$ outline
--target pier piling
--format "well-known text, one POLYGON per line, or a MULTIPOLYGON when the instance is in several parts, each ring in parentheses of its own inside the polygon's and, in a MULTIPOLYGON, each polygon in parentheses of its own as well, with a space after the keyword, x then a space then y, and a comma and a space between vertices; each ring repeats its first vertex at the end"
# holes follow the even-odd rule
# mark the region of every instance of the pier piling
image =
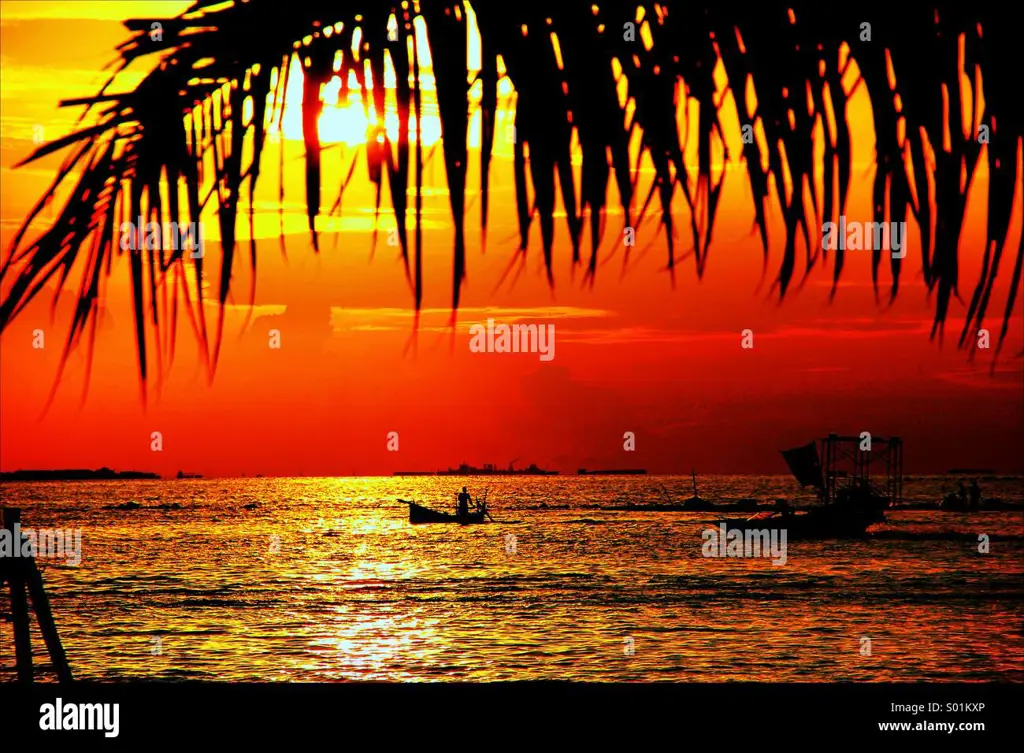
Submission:
POLYGON ((20 532, 21 511, 17 508, 0 508, 0 527, 8 531, 13 545, 11 556, 0 556, 0 593, 6 582, 11 605, 11 620, 13 625, 17 676, 19 682, 32 683, 34 678, 30 628, 29 600, 33 608, 53 667, 59 681, 70 682, 73 678, 66 654, 59 637, 41 575, 34 556, 22 557, 22 536, 20 532))

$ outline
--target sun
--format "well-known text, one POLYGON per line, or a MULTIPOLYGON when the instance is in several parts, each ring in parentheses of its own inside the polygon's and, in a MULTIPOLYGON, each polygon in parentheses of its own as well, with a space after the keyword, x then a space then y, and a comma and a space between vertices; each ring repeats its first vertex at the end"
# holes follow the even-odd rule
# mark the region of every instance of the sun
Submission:
MULTIPOLYGON (((396 143, 398 139, 399 123, 394 93, 394 78, 386 75, 384 85, 387 90, 385 111, 382 118, 371 103, 364 108, 354 74, 350 74, 348 96, 341 100, 342 81, 337 74, 324 86, 321 95, 324 102, 323 111, 318 122, 319 137, 322 144, 341 144, 357 146, 374 139, 383 144, 386 136, 396 143)), ((302 116, 302 70, 299 61, 293 57, 290 69, 281 132, 286 140, 303 141, 302 116)), ((432 90, 428 96, 425 92, 423 106, 422 138, 424 146, 431 146, 441 138, 441 127, 432 90)), ((410 141, 416 142, 416 122, 413 116, 410 121, 410 141)), ((268 134, 277 133, 277 122, 268 124, 268 134)))
MULTIPOLYGON (((348 72, 347 91, 343 96, 340 51, 334 61, 335 74, 322 88, 320 94, 324 103, 318 126, 321 143, 357 146, 373 140, 384 143, 386 137, 397 143, 399 127, 396 92, 396 77, 389 53, 385 55, 383 81, 375 81, 368 61, 359 59, 361 32, 357 28, 353 34, 352 49, 345 52, 362 64, 370 101, 364 104, 355 71, 348 72), (385 89, 384 113, 377 112, 372 100, 372 92, 377 85, 385 89)), ((417 18, 416 31, 422 62, 420 85, 422 93, 422 121, 420 128, 423 145, 429 147, 441 139, 441 133, 428 42, 422 20, 417 18)), ((303 140, 302 122, 303 72, 298 55, 291 57, 282 127, 284 139, 303 140)), ((415 142, 417 124, 414 114, 410 119, 410 141, 415 142)), ((273 134, 277 129, 277 124, 273 122, 267 130, 273 134)))
MULTIPOLYGON (((342 99, 341 58, 339 53, 334 62, 335 75, 322 87, 321 95, 324 105, 318 124, 321 144, 343 144, 355 147, 376 139, 381 144, 388 138, 394 143, 398 142, 399 123, 396 93, 396 77, 389 53, 385 53, 383 81, 378 83, 385 89, 385 105, 383 114, 377 112, 371 100, 364 106, 356 74, 350 70, 346 96, 342 99)), ((423 147, 429 147, 441 140, 442 130, 438 110, 429 41, 423 19, 418 17, 413 22, 421 64, 420 76, 422 121, 419 125, 423 147)), ((285 140, 303 141, 302 121, 303 73, 298 55, 292 57, 288 71, 287 92, 280 134, 285 140)), ((467 7, 467 84, 475 79, 481 65, 480 40, 475 14, 467 7)), ((478 148, 480 120, 478 105, 483 86, 477 80, 468 90, 472 110, 469 125, 469 146, 478 148)), ((513 87, 505 74, 503 62, 499 59, 499 119, 512 121, 512 113, 509 108, 513 95, 513 87)), ((376 85, 368 61, 361 60, 369 93, 376 85)), ((359 55, 361 36, 358 27, 353 34, 352 47, 346 54, 359 55)), ((410 119, 410 141, 415 144, 417 125, 414 114, 410 119)), ((268 135, 278 134, 276 119, 268 125, 268 135)))

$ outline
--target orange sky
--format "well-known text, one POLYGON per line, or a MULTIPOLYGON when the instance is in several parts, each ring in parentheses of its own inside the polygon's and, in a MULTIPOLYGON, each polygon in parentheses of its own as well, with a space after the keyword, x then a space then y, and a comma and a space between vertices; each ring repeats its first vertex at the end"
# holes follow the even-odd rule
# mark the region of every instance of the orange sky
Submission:
MULTIPOLYGON (((219 366, 213 384, 207 382, 189 324, 180 321, 174 363, 153 377, 143 406, 136 361, 126 259, 118 258, 110 279, 86 398, 86 349, 73 353, 50 410, 42 415, 57 371, 80 271, 54 307, 51 286, 0 337, 0 469, 109 466, 173 473, 180 468, 209 475, 371 474, 517 459, 556 468, 642 466, 654 471, 755 472, 783 470, 778 449, 832 432, 903 436, 908 472, 942 471, 955 465, 1020 470, 1024 420, 1021 317, 1017 317, 994 377, 986 353, 973 366, 955 346, 966 306, 954 300, 944 347, 927 339, 933 310, 922 282, 917 230, 913 227, 901 295, 891 308, 876 304, 870 282, 870 253, 849 252, 839 296, 829 305, 830 268, 820 267, 780 304, 768 292, 783 243, 780 208, 773 207, 769 273, 763 285, 748 182, 741 162, 730 163, 706 275, 698 282, 691 258, 680 265, 673 285, 664 270, 665 244, 652 218, 642 227, 628 270, 614 241, 622 216, 610 211, 602 265, 592 290, 574 270, 564 220, 556 228, 555 289, 545 283, 537 227, 522 274, 498 287, 517 239, 510 151, 500 140, 491 179, 492 217, 486 252, 481 248, 477 151, 470 153, 467 223, 468 282, 454 332, 450 327, 452 233, 440 150, 425 171, 425 309, 414 334, 411 295, 395 250, 383 241, 395 218, 386 213, 376 251, 372 254, 373 199, 362 164, 345 198, 343 220, 322 220, 321 254, 314 254, 305 227, 302 150, 287 113, 284 131, 286 260, 277 247, 277 147, 268 154, 256 199, 259 272, 253 320, 245 330, 250 272, 246 253, 239 255, 219 366), (468 326, 488 319, 556 324, 556 358, 544 363, 535 354, 471 354, 468 326), (740 331, 754 331, 755 348, 740 349, 740 331), (34 329, 45 330, 46 348, 31 348, 34 329), (163 433, 163 453, 149 449, 153 431, 163 433), (626 430, 636 434, 636 452, 622 450, 626 430), (268 347, 270 329, 281 330, 282 348, 268 347), (385 437, 399 431, 399 452, 389 452, 385 437)), ((3 3, 0 95, 0 236, 5 254, 20 221, 54 176, 55 158, 12 171, 32 149, 33 126, 43 125, 47 139, 66 133, 80 111, 58 111, 57 99, 93 94, 103 80, 100 70, 125 35, 116 18, 143 15, 154 5, 174 10, 182 3, 3 3)), ((987 182, 981 174, 972 195, 961 264, 961 295, 968 299, 980 267, 987 182)), ((854 132, 854 169, 847 218, 869 221, 874 141, 869 128, 854 132)), ((354 148, 325 152, 324 203, 332 204, 354 148)), ((360 132, 366 124, 337 111, 320 124, 327 140, 360 132)), ((852 100, 851 119, 856 127, 871 122, 863 86, 852 100)), ((1006 300, 1007 268, 991 305, 993 331, 1006 300)), ((731 154, 739 155, 734 107, 725 107, 731 154)), ((1012 223, 1009 248, 1015 250, 1020 231, 1019 212, 1012 223)), ((432 113, 423 123, 429 144, 432 113)))

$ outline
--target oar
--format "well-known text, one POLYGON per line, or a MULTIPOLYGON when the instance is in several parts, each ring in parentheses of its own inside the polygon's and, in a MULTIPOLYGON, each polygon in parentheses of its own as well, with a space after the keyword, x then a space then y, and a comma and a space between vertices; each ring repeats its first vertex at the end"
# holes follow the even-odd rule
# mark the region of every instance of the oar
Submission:
POLYGON ((486 501, 489 488, 490 487, 486 487, 483 496, 483 501, 482 505, 484 512, 486 516, 492 523, 496 522, 490 514, 486 507, 486 501))

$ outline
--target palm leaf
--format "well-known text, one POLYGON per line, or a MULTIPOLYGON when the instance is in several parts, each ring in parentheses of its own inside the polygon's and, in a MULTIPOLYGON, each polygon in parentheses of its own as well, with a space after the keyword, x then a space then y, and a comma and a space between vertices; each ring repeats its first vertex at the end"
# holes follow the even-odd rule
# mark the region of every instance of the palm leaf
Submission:
MULTIPOLYGON (((321 212, 321 145, 317 128, 324 84, 339 74, 345 96, 353 73, 365 108, 383 119, 383 71, 388 57, 397 77, 398 145, 370 133, 366 146, 368 177, 380 190, 386 179, 417 312, 422 304, 422 151, 417 133, 415 155, 410 157, 410 129, 422 113, 423 55, 413 25, 417 15, 426 27, 436 87, 454 234, 452 307, 457 310, 467 267, 464 221, 470 102, 467 72, 467 9, 475 11, 481 46, 481 223, 486 231, 490 168, 495 133, 499 55, 516 93, 514 171, 521 254, 525 254, 532 220, 537 216, 547 277, 553 285, 556 181, 563 198, 575 265, 588 215, 592 245, 585 275, 592 284, 604 231, 607 189, 613 175, 626 226, 638 226, 657 195, 670 272, 691 253, 699 276, 706 267, 723 179, 712 179, 712 151, 727 144, 718 113, 724 98, 711 74, 720 61, 740 113, 740 124, 757 128, 765 138, 742 145, 753 200, 752 217, 768 268, 768 213, 772 184, 784 217, 785 242, 773 283, 781 299, 792 284, 803 245, 805 276, 819 261, 833 264, 833 296, 844 266, 843 253, 821 250, 817 228, 843 211, 850 187, 851 137, 846 108, 852 91, 842 83, 854 60, 872 104, 875 142, 874 221, 912 219, 921 229, 923 278, 935 301, 932 337, 940 336, 959 285, 959 255, 967 198, 983 150, 973 132, 961 128, 959 102, 974 102, 972 121, 990 127, 987 244, 958 344, 973 348, 987 315, 1022 177, 1017 168, 1024 135, 1008 5, 913 3, 878 6, 766 2, 747 7, 716 3, 563 0, 557 3, 357 2, 199 0, 177 18, 131 20, 116 71, 146 56, 157 62, 136 89, 63 102, 93 109, 95 123, 36 150, 25 163, 65 149, 72 151, 54 182, 17 234, 0 270, 0 332, 57 275, 58 294, 75 264, 87 269, 64 356, 97 315, 100 284, 115 255, 129 254, 140 375, 148 378, 147 340, 173 348, 161 327, 174 327, 180 301, 198 333, 212 377, 222 336, 223 307, 230 294, 239 208, 256 190, 268 127, 281 122, 288 70, 295 55, 302 65, 306 209, 314 249, 319 249, 316 219, 321 212), (157 249, 124 249, 118 242, 118 217, 184 223, 199 219, 213 199, 223 240, 216 288, 221 315, 211 339, 204 304, 205 258, 157 249), (629 161, 632 134, 641 135, 635 165, 649 159, 656 176, 640 212, 634 205, 639 175, 629 161), (41 210, 66 185, 69 196, 49 227, 30 243, 25 236, 41 210), (685 203, 690 252, 677 257, 674 210, 677 188, 685 203), (690 165, 679 114, 698 112, 696 166, 690 165), (410 167, 415 190, 412 272, 406 223, 410 167), (816 187, 815 129, 823 132, 823 184, 816 187), (570 162, 574 137, 583 156, 578 184, 570 162), (964 79, 984 81, 984 96, 962 89, 964 79), (619 101, 616 68, 625 80, 628 106, 619 101), (186 289, 184 267, 194 265, 194 291, 186 289), (152 22, 162 23, 162 39, 150 38, 152 22), (861 41, 862 23, 871 24, 871 41, 861 41), (242 115, 251 98, 252 118, 242 115)), ((1024 245, 1018 245, 996 354, 1005 340, 1024 264, 1024 245)), ((889 300, 898 294, 903 260, 891 259, 889 300)), ((873 255, 872 278, 880 286, 883 252, 873 255)), ((256 244, 248 250, 255 271, 256 244)))

